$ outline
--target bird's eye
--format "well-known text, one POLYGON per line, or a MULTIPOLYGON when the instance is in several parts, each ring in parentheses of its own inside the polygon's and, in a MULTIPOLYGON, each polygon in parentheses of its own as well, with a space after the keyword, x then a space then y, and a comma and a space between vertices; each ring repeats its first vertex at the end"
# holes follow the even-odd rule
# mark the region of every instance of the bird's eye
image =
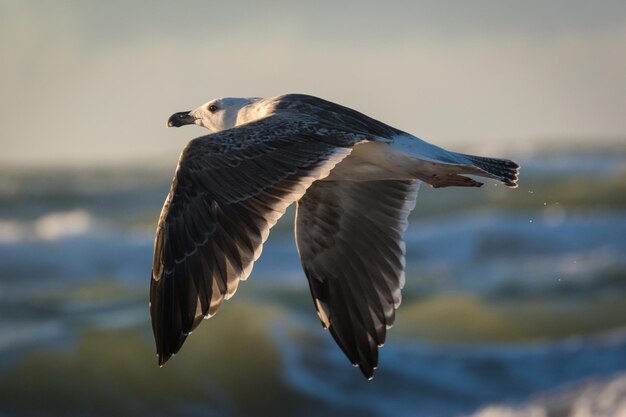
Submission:
POLYGON ((216 112, 218 109, 218 107, 217 106, 212 104, 208 106, 208 110, 212 113, 216 112))

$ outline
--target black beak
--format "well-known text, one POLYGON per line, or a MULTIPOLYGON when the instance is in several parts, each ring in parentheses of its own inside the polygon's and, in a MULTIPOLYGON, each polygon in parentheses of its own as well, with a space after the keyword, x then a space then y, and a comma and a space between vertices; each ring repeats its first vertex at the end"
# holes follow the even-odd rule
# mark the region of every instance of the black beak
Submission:
POLYGON ((187 111, 183 112, 179 112, 174 114, 168 119, 167 124, 168 127, 179 127, 184 125, 193 124, 195 123, 196 119, 195 117, 191 115, 191 111, 187 111))

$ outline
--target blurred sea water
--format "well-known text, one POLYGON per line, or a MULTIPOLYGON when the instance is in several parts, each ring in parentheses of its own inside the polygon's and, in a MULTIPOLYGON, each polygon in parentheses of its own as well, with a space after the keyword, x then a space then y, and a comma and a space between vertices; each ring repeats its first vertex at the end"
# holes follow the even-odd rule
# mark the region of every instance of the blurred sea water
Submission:
POLYGON ((160 370, 156 364, 148 311, 148 292, 154 228, 173 173, 154 168, 15 170, 1 169, 0 189, 0 416, 76 415, 273 416, 357 415, 362 416, 618 416, 626 411, 626 152, 581 152, 532 154, 516 158, 522 165, 521 187, 515 190, 489 183, 480 189, 422 189, 407 232, 407 283, 394 328, 381 352, 379 369, 373 382, 365 382, 318 323, 293 241, 293 209, 277 224, 249 280, 241 286, 236 296, 191 336, 177 357, 160 370))

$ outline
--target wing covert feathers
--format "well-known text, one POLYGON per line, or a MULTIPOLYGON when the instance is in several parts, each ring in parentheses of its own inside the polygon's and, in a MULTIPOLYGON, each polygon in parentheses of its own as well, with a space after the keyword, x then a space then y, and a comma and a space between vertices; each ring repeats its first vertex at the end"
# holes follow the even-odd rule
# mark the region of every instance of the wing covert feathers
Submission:
POLYGON ((339 132, 318 136, 314 127, 306 123, 286 121, 275 116, 229 130, 198 138, 190 142, 182 153, 169 194, 163 207, 157 228, 150 293, 150 308, 159 364, 163 364, 180 349, 187 336, 202 320, 215 314, 222 302, 235 294, 240 280, 245 280, 251 271, 253 263, 259 256, 270 229, 284 213, 287 207, 302 196, 313 181, 325 177, 335 165, 349 154, 356 138, 339 132))

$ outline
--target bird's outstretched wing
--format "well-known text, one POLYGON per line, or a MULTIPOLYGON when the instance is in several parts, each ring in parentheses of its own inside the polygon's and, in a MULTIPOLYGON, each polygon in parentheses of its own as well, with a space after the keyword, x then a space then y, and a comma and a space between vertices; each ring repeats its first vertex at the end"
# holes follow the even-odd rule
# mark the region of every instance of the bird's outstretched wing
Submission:
POLYGON ((359 181, 339 181, 325 180, 314 183, 298 203, 296 226, 296 240, 302 263, 319 317, 324 327, 329 329, 334 339, 347 356, 353 365, 358 366, 367 378, 371 378, 378 362, 378 347, 384 343, 387 329, 393 324, 396 309, 401 302, 401 289, 404 284, 405 246, 402 235, 408 224, 408 215, 415 205, 419 181, 403 180, 359 181))
POLYGON ((291 120, 275 115, 245 125, 192 140, 182 152, 169 194, 162 209, 156 233, 150 294, 150 308, 159 364, 163 364, 180 349, 188 334, 206 317, 213 316, 223 300, 235 294, 239 281, 250 275, 253 263, 259 256, 270 229, 284 213, 287 206, 299 199, 313 182, 328 175, 331 169, 350 153, 352 146, 361 140, 353 135, 323 129, 321 134, 319 125, 302 120, 291 120))

